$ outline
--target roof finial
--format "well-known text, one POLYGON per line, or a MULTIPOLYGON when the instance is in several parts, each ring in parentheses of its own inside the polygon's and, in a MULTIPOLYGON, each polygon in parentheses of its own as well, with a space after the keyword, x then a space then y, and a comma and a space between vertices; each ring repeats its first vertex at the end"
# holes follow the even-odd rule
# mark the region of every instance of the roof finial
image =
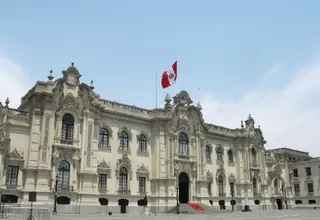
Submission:
POLYGON ((48 77, 48 80, 51 81, 54 79, 53 75, 53 71, 51 69, 48 77))
POLYGON ((93 90, 95 88, 93 84, 93 80, 91 80, 90 84, 90 88, 93 90))
POLYGON ((74 62, 73 63, 72 61, 71 66, 74 67, 74 62))
POLYGON ((5 102, 6 106, 5 104, 5 107, 9 107, 9 103, 10 103, 8 96, 5 102))
POLYGON ((244 126, 243 121, 242 119, 241 121, 241 128, 243 129, 244 126))

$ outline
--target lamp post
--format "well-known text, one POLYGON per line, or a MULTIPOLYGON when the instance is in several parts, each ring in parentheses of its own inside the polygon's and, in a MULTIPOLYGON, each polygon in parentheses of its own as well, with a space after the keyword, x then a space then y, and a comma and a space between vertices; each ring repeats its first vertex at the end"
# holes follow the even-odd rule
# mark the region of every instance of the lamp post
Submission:
POLYGON ((53 215, 57 215, 57 195, 58 181, 58 175, 57 173, 55 183, 54 198, 54 202, 53 215))
POLYGON ((179 186, 177 182, 176 191, 176 214, 180 214, 179 209, 179 186))

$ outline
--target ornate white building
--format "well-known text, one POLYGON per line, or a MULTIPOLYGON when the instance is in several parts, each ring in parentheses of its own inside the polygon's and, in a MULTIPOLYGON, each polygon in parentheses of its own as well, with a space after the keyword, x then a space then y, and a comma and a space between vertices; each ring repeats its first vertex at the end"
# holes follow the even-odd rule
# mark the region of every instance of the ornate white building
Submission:
POLYGON ((23 204, 28 202, 28 192, 37 191, 37 203, 46 204, 52 209, 54 199, 55 185, 57 179, 58 212, 96 213, 106 206, 114 212, 139 212, 137 201, 147 195, 148 205, 153 212, 162 212, 169 211, 175 207, 177 198, 180 203, 192 202, 201 204, 205 207, 224 205, 231 210, 230 200, 234 199, 238 210, 247 205, 252 209, 271 208, 278 208, 286 202, 290 208, 294 203, 288 161, 278 159, 279 152, 266 150, 264 146, 266 142, 259 127, 255 127, 254 119, 250 115, 240 128, 230 129, 204 122, 200 104, 194 105, 187 92, 182 91, 171 99, 168 94, 165 98, 164 108, 155 109, 144 109, 103 99, 94 92, 93 82, 89 85, 80 82, 81 75, 73 63, 67 70, 62 72, 62 77, 54 81, 51 73, 47 82, 38 81, 21 100, 19 109, 10 109, 9 100, 0 105, 0 142, 1 146, 0 187, 6 203, 16 203, 23 204))

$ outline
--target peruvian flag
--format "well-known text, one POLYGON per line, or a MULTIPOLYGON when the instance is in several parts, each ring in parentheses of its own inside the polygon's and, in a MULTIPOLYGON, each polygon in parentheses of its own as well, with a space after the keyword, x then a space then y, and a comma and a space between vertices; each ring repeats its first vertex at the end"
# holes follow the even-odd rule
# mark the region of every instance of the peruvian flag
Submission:
POLYGON ((161 83, 163 88, 167 88, 169 87, 176 82, 177 78, 177 61, 175 61, 175 62, 172 66, 172 68, 166 71, 162 74, 162 79, 161 83))

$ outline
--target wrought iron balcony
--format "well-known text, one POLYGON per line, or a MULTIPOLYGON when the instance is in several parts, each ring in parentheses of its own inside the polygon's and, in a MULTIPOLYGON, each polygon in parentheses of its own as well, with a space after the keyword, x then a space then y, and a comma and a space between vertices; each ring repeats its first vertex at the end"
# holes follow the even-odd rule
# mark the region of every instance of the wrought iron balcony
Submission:
POLYGON ((118 194, 121 195, 130 195, 131 193, 131 191, 129 190, 118 190, 118 194))

